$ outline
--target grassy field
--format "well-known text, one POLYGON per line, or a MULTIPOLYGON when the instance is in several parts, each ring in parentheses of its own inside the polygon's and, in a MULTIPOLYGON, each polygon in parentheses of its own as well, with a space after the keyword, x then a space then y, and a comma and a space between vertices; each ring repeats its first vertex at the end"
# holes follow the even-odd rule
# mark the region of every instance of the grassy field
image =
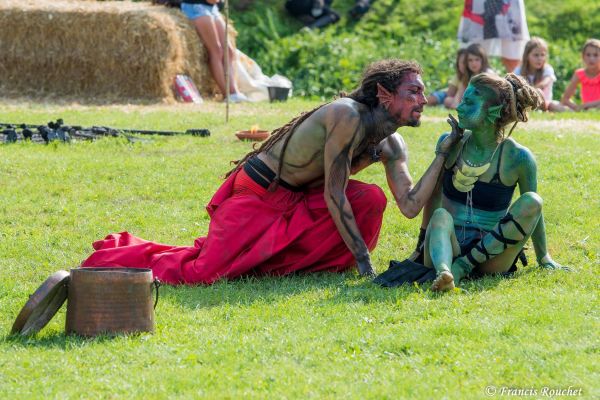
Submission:
MULTIPOLYGON (((152 137, 150 142, 131 144, 123 139, 104 139, 93 143, 0 145, 0 398, 339 398, 408 399, 501 397, 502 388, 537 390, 537 398, 545 398, 544 389, 581 389, 584 398, 600 397, 599 287, 600 219, 599 181, 600 113, 557 115, 534 114, 529 124, 518 127, 513 136, 537 155, 550 252, 556 260, 571 267, 573 272, 540 270, 533 262, 510 279, 491 278, 465 283, 459 291, 438 296, 425 287, 379 288, 354 272, 220 282, 210 287, 163 287, 156 315, 156 333, 125 337, 86 339, 64 336, 65 307, 38 336, 23 338, 6 336, 26 298, 53 272, 74 267, 91 252, 91 242, 113 232, 127 230, 139 236, 164 243, 186 245, 207 232, 208 219, 204 208, 233 160, 248 152, 250 144, 237 141, 233 133, 257 123, 263 128, 272 129, 317 104, 296 99, 285 104, 235 105, 230 123, 224 124, 223 104, 208 103, 201 106, 149 106, 93 107, 0 103, 0 119, 9 122, 43 123, 61 116, 67 124, 163 129, 210 128, 212 137, 152 137)), ((414 247, 420 221, 402 218, 386 188, 389 202, 378 247, 372 255, 378 272, 385 270, 390 259, 403 259, 414 247)), ((446 129, 443 110, 427 110, 421 129, 400 129, 410 149, 410 171, 418 178, 430 162, 436 137, 446 129)), ((386 187, 382 166, 375 166, 361 173, 358 178, 386 187)))

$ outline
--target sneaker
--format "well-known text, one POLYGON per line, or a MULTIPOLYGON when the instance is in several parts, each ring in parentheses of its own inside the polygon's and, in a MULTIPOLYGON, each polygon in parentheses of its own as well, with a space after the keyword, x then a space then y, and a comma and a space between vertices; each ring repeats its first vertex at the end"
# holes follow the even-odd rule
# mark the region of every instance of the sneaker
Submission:
POLYGON ((234 93, 229 95, 229 101, 232 103, 236 103, 247 102, 250 100, 245 95, 239 92, 238 93, 234 93))

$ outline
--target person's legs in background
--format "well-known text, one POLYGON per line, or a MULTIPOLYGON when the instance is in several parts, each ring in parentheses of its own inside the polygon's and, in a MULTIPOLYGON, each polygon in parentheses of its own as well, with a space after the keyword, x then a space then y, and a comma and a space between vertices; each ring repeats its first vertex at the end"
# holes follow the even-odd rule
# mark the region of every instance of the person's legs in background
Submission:
POLYGON ((231 45, 230 48, 228 67, 230 76, 229 88, 226 89, 224 61, 224 56, 225 30, 224 23, 220 15, 216 6, 208 6, 200 4, 191 4, 183 2, 181 8, 184 13, 193 23, 200 38, 208 52, 209 66, 213 77, 216 83, 224 97, 229 93, 231 102, 237 102, 247 100, 244 95, 238 92, 235 80, 232 74, 232 64, 235 51, 231 45))
MULTIPOLYGON (((214 23, 219 37, 219 42, 224 45, 220 47, 223 47, 226 42, 228 43, 228 67, 227 65, 229 76, 229 86, 230 100, 234 102, 244 101, 248 101, 248 98, 239 91, 234 75, 233 63, 235 59, 236 55, 236 50, 234 45, 231 41, 226 41, 225 23, 222 17, 220 16, 214 19, 214 23)), ((223 57, 223 66, 224 64, 224 56, 223 57)), ((224 53, 222 48, 222 51, 224 55, 224 53)))
POLYGON ((226 95, 223 62, 224 55, 222 46, 216 28, 213 16, 202 16, 197 18, 193 21, 196 29, 208 53, 209 64, 212 75, 216 82, 221 92, 226 95))
POLYGON ((523 52, 528 39, 516 40, 504 39, 500 39, 500 51, 501 61, 506 70, 506 73, 512 73, 520 63, 523 52))
POLYGON ((505 68, 507 73, 509 73, 513 72, 520 63, 521 60, 517 59, 511 59, 502 57, 501 60, 505 68))
POLYGON ((447 95, 447 89, 443 89, 445 90, 438 90, 433 92, 428 96, 427 97, 427 102, 428 100, 427 106, 442 105, 444 104, 444 100, 446 99, 447 95))

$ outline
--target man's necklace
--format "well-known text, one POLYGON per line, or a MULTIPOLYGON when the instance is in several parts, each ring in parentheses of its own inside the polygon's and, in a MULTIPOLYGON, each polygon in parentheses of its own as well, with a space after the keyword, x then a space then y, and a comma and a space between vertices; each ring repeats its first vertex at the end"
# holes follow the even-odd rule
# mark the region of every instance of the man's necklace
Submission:
MULTIPOLYGON (((379 109, 375 108, 369 114, 370 121, 366 125, 371 127, 368 131, 364 141, 365 150, 370 157, 371 162, 377 162, 381 160, 381 155, 382 151, 379 147, 380 142, 392 134, 393 129, 388 125, 391 125, 392 118, 388 111, 384 109, 379 109)), ((364 151, 359 148, 357 152, 361 153, 364 151)))

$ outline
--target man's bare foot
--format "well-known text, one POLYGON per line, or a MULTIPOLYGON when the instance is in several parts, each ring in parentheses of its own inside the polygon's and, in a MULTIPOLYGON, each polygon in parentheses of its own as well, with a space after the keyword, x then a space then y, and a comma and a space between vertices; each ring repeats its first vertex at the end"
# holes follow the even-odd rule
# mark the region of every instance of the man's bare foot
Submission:
POLYGON ((431 291, 450 291, 455 288, 453 275, 448 271, 442 271, 436 278, 433 283, 431 287, 431 291))

